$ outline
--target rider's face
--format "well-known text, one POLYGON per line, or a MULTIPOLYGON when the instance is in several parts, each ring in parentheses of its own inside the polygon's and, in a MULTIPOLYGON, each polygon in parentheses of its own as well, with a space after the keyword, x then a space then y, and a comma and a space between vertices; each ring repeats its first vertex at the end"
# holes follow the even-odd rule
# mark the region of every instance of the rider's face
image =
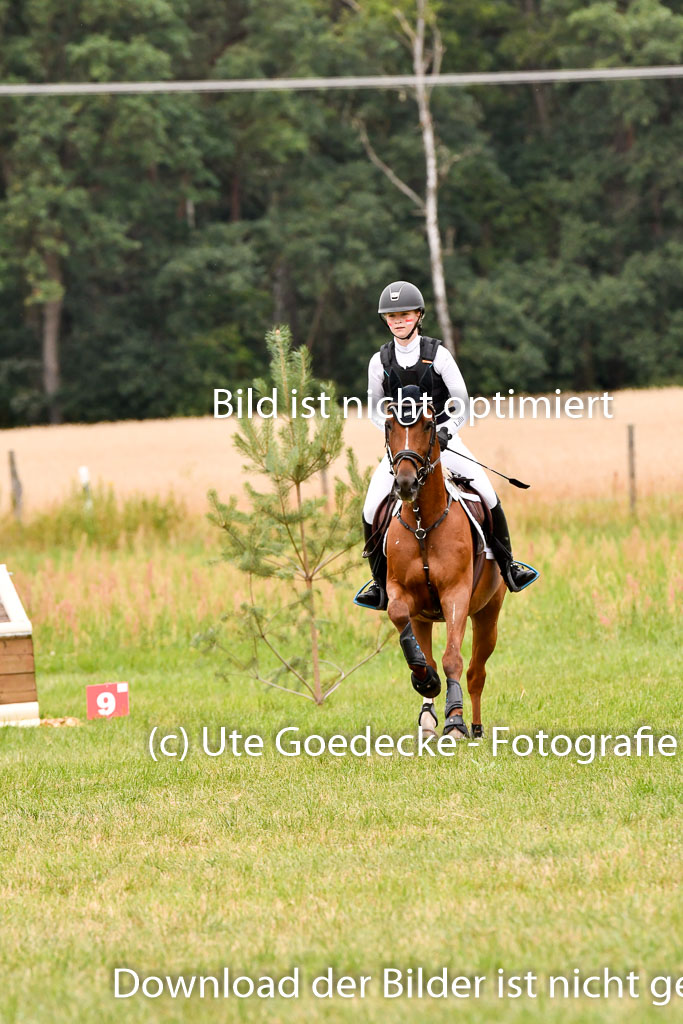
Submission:
POLYGON ((419 320, 420 314, 418 310, 409 310, 411 311, 391 312, 385 314, 385 320, 391 332, 399 343, 406 344, 413 340, 415 328, 419 320))

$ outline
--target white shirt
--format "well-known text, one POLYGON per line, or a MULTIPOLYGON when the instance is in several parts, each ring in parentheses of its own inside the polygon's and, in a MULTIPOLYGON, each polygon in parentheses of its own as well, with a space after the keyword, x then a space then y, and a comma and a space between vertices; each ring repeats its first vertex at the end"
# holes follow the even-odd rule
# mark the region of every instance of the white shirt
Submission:
MULTIPOLYGON (((467 389, 461 373, 453 357, 442 343, 437 349, 433 363, 433 368, 442 378, 451 398, 460 399, 463 404, 456 408, 464 410, 456 416, 451 416, 445 425, 454 433, 460 430, 467 418, 468 396, 467 389)), ((384 372, 379 351, 371 357, 368 369, 368 389, 372 402, 372 421, 380 430, 384 431, 385 417, 377 409, 378 402, 384 397, 384 372)), ((394 349, 397 362, 403 368, 411 367, 418 362, 421 336, 417 335, 408 345, 400 345, 394 337, 394 349)))

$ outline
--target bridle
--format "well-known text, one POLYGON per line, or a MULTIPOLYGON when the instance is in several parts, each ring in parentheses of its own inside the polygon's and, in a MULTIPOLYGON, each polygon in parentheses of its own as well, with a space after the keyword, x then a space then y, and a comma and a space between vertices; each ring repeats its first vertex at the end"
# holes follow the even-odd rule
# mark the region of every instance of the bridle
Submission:
MULTIPOLYGON (((396 466, 404 459, 410 462, 414 465, 417 474, 418 492, 424 484, 428 476, 434 469, 440 460, 441 454, 435 462, 431 461, 434 447, 437 437, 437 432, 436 418, 432 412, 430 439, 426 455, 422 455, 408 446, 408 428, 417 424, 424 414, 420 413, 413 417, 401 416, 400 404, 396 402, 391 404, 388 410, 393 416, 394 421, 406 429, 406 447, 394 455, 391 450, 389 443, 390 420, 388 416, 385 425, 385 445, 389 462, 390 471, 395 475, 396 466)), ((431 406, 431 402, 427 403, 431 406)))

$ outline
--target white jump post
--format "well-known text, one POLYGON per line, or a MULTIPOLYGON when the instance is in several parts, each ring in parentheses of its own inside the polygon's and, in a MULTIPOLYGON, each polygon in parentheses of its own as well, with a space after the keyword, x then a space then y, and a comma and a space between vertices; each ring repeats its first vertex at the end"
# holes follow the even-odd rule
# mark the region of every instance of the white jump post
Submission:
POLYGON ((92 512, 93 506, 89 467, 84 465, 79 467, 78 473, 84 497, 84 507, 86 512, 92 512))
POLYGON ((1 563, 0 568, 0 725, 34 726, 40 724, 34 664, 32 626, 25 612, 6 566, 1 563))

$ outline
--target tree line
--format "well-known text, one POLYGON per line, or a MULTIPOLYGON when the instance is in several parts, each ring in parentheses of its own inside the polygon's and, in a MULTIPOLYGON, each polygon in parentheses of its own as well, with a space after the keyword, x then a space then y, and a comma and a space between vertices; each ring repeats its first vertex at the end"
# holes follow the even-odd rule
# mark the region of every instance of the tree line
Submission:
POLYGON ((429 85, 430 73, 681 63, 683 52, 683 13, 677 0, 458 0, 167 0, 42 0, 0 0, 0 81, 37 82, 257 78, 425 73, 419 88, 298 92, 0 98, 0 426, 209 413, 213 388, 246 386, 266 367, 265 333, 273 323, 289 323, 295 343, 308 346, 317 377, 334 380, 342 394, 364 394, 368 358, 386 337, 375 308, 382 286, 397 277, 415 281, 428 299, 427 333, 443 337, 456 353, 471 392, 611 388, 662 383, 683 377, 683 210, 680 191, 683 115, 680 79, 454 88, 429 85))

